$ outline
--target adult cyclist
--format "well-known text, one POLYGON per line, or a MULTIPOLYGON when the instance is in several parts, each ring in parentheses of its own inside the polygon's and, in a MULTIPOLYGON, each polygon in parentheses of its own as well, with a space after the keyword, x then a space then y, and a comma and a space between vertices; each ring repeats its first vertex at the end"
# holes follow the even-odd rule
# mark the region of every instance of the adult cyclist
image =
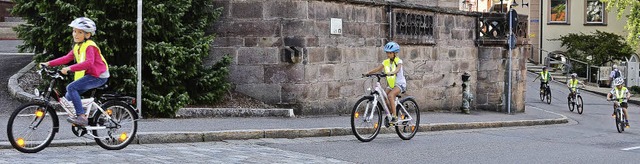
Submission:
MULTIPOLYGON (((629 91, 624 85, 624 79, 622 78, 616 78, 613 84, 616 86, 608 93, 607 98, 608 101, 613 99, 614 97, 617 101, 614 102, 614 110, 619 104, 623 109, 624 117, 627 129, 628 128, 629 128, 628 116, 627 111, 628 105, 627 101, 630 97, 631 95, 629 91)), ((612 115, 612 117, 615 117, 615 109, 612 115)))

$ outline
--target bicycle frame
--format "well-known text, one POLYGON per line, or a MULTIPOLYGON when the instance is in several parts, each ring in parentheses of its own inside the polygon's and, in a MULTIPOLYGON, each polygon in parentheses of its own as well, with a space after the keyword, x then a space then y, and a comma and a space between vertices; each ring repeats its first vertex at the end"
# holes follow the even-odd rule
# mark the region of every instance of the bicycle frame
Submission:
MULTIPOLYGON (((389 98, 388 97, 386 93, 382 87, 379 81, 381 77, 377 77, 378 79, 375 86, 374 90, 370 93, 373 97, 373 107, 369 108, 370 103, 366 105, 365 113, 369 113, 369 115, 366 119, 371 120, 373 117, 374 111, 379 100, 382 105, 384 107, 382 107, 385 112, 386 116, 388 120, 391 120, 393 116, 392 116, 388 107, 385 101, 389 98), (373 109, 370 113, 369 109, 373 109)), ((413 118, 408 112, 404 106, 399 102, 398 97, 395 97, 395 104, 396 106, 400 105, 401 109, 396 109, 396 113, 401 111, 402 109, 402 112, 406 113, 407 119, 398 118, 397 122, 401 122, 408 121, 412 120, 413 118)))
MULTIPOLYGON (((48 87, 46 91, 43 95, 42 99, 47 106, 53 106, 50 102, 51 93, 54 93, 53 99, 54 97, 56 101, 62 105, 60 105, 65 111, 68 116, 75 116, 75 110, 73 111, 64 105, 63 106, 62 98, 59 93, 54 87, 58 79, 62 79, 62 76, 53 76, 48 87)), ((92 112, 93 111, 99 110, 103 113, 107 112, 99 106, 95 101, 92 94, 92 98, 82 99, 82 106, 87 108, 85 114, 91 118, 95 117, 96 112, 92 112), (93 113, 94 115, 90 115, 90 113, 93 113)), ((85 126, 84 128, 87 130, 100 130, 107 129, 107 126, 85 126)), ((101 137, 95 136, 91 133, 87 133, 94 138, 108 138, 106 137, 101 137)), ((105 115, 107 119, 113 122, 111 116, 105 115)))

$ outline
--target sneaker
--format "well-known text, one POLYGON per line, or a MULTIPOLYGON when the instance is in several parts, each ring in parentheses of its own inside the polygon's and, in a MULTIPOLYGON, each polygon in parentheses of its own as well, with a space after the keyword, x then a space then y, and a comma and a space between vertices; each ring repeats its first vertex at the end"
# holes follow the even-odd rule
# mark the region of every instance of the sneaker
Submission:
POLYGON ((398 119, 398 118, 394 116, 394 118, 393 116, 391 122, 390 120, 390 125, 393 126, 397 123, 398 119))
POLYGON ((630 128, 628 120, 625 120, 626 128, 630 128))
POLYGON ((75 116, 77 117, 69 117, 68 116, 67 121, 70 123, 74 124, 78 126, 87 126, 88 124, 88 119, 84 117, 80 116, 75 116))

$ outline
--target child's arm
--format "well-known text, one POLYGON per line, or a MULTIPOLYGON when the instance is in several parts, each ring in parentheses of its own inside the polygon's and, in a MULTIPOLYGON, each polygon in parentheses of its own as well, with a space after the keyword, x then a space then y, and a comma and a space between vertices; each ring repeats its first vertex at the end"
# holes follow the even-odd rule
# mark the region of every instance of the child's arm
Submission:
POLYGON ((371 70, 364 74, 367 75, 372 74, 372 73, 381 71, 384 67, 382 66, 384 65, 379 65, 379 66, 371 70))
POLYGON ((397 67, 395 71, 390 73, 390 74, 395 75, 402 69, 402 64, 400 63, 401 64, 397 64, 397 67))
POLYGON ((65 64, 71 62, 73 60, 74 60, 73 50, 72 49, 69 53, 64 56, 58 58, 50 61, 48 62, 42 63, 48 66, 54 67, 57 66, 65 64))

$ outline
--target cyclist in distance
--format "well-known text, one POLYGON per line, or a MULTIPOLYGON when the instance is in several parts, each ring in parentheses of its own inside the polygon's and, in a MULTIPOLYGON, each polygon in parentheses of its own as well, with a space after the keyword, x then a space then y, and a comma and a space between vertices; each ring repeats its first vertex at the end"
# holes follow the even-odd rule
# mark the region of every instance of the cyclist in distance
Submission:
POLYGON ((402 65, 403 61, 399 58, 397 56, 400 50, 400 46, 394 41, 388 43, 384 46, 384 50, 388 58, 382 62, 382 64, 364 74, 367 75, 384 70, 384 73, 388 75, 387 80, 388 87, 386 88, 386 92, 388 99, 386 102, 390 109, 393 117, 389 124, 395 124, 397 121, 395 101, 396 96, 400 93, 404 93, 406 90, 406 81, 403 73, 403 69, 402 65))
POLYGON ((76 112, 76 116, 67 118, 67 121, 79 126, 88 126, 88 119, 82 106, 80 94, 81 94, 91 89, 96 88, 105 84, 110 76, 107 63, 96 43, 91 39, 95 34, 96 30, 96 26, 95 22, 88 18, 84 17, 80 17, 72 21, 68 26, 73 27, 72 35, 74 44, 73 49, 64 56, 41 64, 47 66, 57 66, 69 63, 70 62, 75 59, 76 64, 62 68, 61 73, 66 74, 70 71, 74 72, 74 81, 67 85, 66 90, 65 98, 72 102, 76 112))
POLYGON ((548 71, 546 66, 545 66, 538 76, 535 78, 533 82, 535 82, 538 78, 542 79, 540 81, 540 92, 543 92, 544 90, 544 86, 545 84, 548 85, 548 82, 553 79, 548 71))
POLYGON ((578 84, 579 84, 583 86, 585 85, 577 79, 577 75, 576 73, 572 73, 571 75, 571 79, 569 79, 567 83, 567 87, 569 88, 570 92, 568 96, 568 99, 572 99, 570 98, 573 97, 576 92, 577 94, 577 88, 578 84))
MULTIPOLYGON (((608 94, 607 96, 607 100, 611 100, 615 98, 623 109, 625 122, 627 128, 629 128, 628 117, 627 111, 628 105, 627 101, 630 97, 631 96, 629 90, 624 86, 624 79, 622 78, 616 78, 613 83, 616 87, 611 90, 608 94), (627 98, 624 101, 623 98, 627 98)), ((612 115, 612 117, 615 117, 615 109, 612 115)), ((614 104, 614 109, 617 107, 615 102, 614 104)))

